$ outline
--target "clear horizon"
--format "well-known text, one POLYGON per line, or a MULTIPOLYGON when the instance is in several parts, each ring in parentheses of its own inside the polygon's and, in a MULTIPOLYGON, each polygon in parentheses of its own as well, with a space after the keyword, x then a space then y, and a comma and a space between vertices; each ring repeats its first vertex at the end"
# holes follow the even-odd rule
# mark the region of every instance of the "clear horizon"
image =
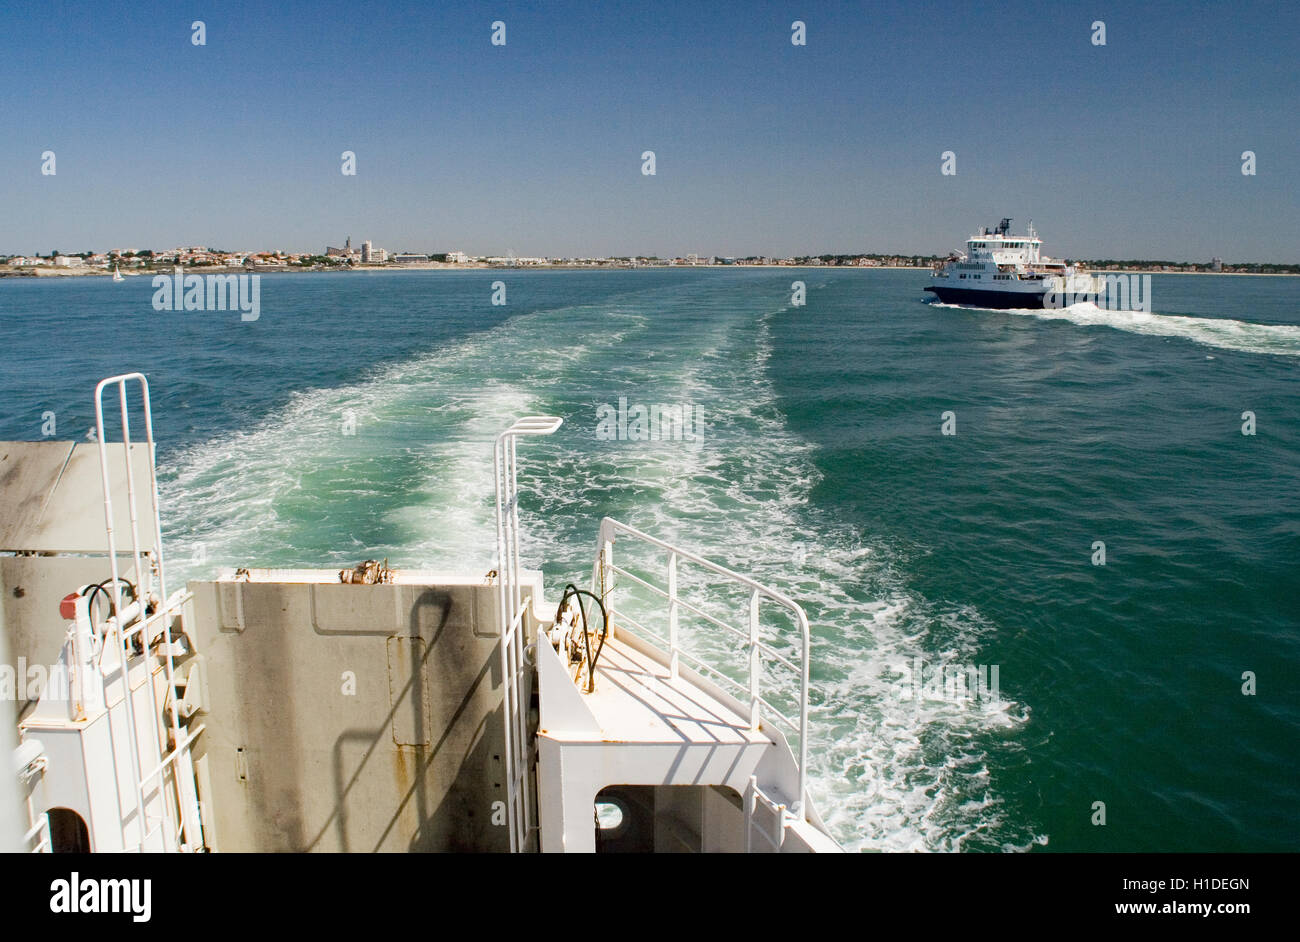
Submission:
POLYGON ((0 149, 0 198, 8 211, 0 254, 205 245, 238 250, 320 253, 348 237, 394 251, 536 256, 788 256, 834 254, 943 255, 978 229, 1009 215, 1018 234, 1032 218, 1050 255, 1069 258, 1294 263, 1300 260, 1300 225, 1295 182, 1300 156, 1293 119, 1300 41, 1282 4, 1149 4, 1142 9, 1005 3, 993 14, 965 5, 750 3, 738 15, 674 1, 653 8, 500 2, 459 6, 311 4, 268 10, 224 5, 50 8, 10 23, 0 42, 6 134, 0 149), (806 23, 806 47, 790 43, 794 20, 806 23), (356 176, 341 174, 342 151, 355 153, 356 176), (1256 154, 1256 175, 1242 175, 1243 151, 1256 154), (191 23, 203 20, 206 45, 193 45, 191 23), (491 44, 494 21, 505 22, 505 46, 491 44), (955 153, 956 175, 941 174, 944 151, 955 153), (646 150, 655 151, 655 176, 641 173, 646 150), (1097 20, 1105 22, 1106 46, 1091 43, 1097 20), (56 174, 41 174, 46 151, 55 153, 56 174))

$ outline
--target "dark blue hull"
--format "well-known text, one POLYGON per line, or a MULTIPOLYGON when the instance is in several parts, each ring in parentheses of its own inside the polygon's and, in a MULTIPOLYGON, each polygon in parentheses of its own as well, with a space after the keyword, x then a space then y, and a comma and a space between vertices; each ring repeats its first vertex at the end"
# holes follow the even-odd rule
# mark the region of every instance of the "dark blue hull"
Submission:
POLYGON ((924 290, 935 293, 939 300, 945 303, 967 305, 985 308, 1004 309, 1040 309, 1044 307, 1044 298, 1047 292, 1010 292, 962 288, 956 288, 947 286, 931 285, 924 290))
POLYGON ((1061 294, 1057 292, 1050 292, 1045 289, 1041 292, 1012 292, 931 285, 924 290, 937 294, 938 300, 946 303, 996 309, 1042 309, 1046 307, 1058 308, 1081 302, 1088 301, 1099 305, 1103 304, 1103 296, 1092 293, 1061 294))

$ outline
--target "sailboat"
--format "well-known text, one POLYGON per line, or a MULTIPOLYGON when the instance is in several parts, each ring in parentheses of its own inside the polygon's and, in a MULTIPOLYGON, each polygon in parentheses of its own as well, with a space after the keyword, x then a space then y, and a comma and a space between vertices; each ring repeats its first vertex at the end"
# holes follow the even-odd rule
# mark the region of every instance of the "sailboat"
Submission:
POLYGON ((112 278, 113 282, 120 282, 124 281, 124 279, 120 272, 119 267, 115 266, 112 278))

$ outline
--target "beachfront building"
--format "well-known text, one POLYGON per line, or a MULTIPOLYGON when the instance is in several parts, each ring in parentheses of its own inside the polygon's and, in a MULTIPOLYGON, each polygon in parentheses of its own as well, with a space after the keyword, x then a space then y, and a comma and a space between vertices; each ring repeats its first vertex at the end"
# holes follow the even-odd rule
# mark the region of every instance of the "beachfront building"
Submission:
POLYGON ((326 257, 355 262, 361 261, 361 251, 351 246, 350 237, 347 237, 344 248, 340 248, 332 246, 326 246, 326 257))
MULTIPOLYGON (((510 255, 505 257, 499 256, 486 257, 485 261, 488 265, 513 267, 545 265, 549 263, 548 259, 540 257, 522 257, 510 255)), ((450 252, 448 256, 450 262, 450 252)))

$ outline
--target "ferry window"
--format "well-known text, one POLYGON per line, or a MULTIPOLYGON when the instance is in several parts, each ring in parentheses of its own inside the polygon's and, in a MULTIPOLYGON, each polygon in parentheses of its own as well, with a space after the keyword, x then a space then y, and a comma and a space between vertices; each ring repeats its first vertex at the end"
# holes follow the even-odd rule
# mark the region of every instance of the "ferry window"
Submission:
POLYGON ((605 798, 595 803, 595 811, 597 827, 604 831, 617 831, 622 827, 624 820, 624 809, 621 802, 614 799, 605 798))

